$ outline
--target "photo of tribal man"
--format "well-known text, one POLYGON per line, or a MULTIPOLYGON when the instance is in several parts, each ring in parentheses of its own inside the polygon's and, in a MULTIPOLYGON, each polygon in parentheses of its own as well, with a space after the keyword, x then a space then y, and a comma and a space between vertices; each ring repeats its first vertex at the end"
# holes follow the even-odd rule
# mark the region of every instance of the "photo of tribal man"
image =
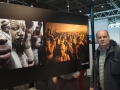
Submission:
POLYGON ((37 65, 41 65, 43 64, 42 62, 43 60, 41 59, 39 60, 38 54, 43 52, 44 51, 40 48, 43 48, 43 22, 39 21, 29 21, 23 20, 5 19, 0 19, 0 69, 14 69, 28 67, 37 65))

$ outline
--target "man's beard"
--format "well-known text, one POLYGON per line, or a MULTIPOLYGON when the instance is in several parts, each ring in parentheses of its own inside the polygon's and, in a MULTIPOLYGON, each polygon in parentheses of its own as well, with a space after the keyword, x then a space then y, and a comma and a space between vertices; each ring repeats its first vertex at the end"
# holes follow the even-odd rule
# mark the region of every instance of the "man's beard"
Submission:
POLYGON ((24 39, 19 39, 21 38, 15 40, 15 42, 16 46, 20 46, 24 44, 24 39))

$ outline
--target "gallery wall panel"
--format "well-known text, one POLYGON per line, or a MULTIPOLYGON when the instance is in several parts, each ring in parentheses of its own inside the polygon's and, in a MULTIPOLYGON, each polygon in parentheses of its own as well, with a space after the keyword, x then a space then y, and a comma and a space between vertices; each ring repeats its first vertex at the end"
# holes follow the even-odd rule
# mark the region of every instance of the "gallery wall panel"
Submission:
POLYGON ((42 9, 16 5, 1 3, 0 4, 0 37, 0 50, 0 89, 7 88, 24 84, 37 81, 44 79, 50 78, 52 77, 70 73, 80 70, 89 68, 89 50, 88 29, 88 17, 84 16, 67 13, 59 12, 51 10, 42 9), (35 32, 40 29, 39 35, 35 32), (65 58, 60 59, 64 53, 65 57, 65 58), (35 46, 34 44, 32 48, 32 45, 36 39, 35 46), (39 48, 36 53, 35 51, 37 47, 37 49, 39 48), (37 57, 38 61, 35 62, 35 61, 37 57), (63 39, 64 43, 61 43, 63 39), (50 47, 47 47, 49 43, 50 47), (57 50, 56 52, 54 51, 57 50), (52 50, 52 55, 51 53, 52 50))

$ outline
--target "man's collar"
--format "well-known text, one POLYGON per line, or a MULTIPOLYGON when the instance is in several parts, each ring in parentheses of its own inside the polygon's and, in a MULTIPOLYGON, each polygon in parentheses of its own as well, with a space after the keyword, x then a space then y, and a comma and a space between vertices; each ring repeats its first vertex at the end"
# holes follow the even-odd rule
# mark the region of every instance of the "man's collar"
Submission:
MULTIPOLYGON (((99 45, 98 50, 102 52, 102 50, 100 46, 99 45)), ((106 47, 104 51, 106 51, 109 47, 108 45, 107 49, 106 47)))

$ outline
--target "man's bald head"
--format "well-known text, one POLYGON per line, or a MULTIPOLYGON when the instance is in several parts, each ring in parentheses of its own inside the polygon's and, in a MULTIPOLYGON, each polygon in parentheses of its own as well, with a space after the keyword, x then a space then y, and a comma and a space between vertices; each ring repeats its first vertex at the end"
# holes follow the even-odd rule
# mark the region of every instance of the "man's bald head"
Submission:
POLYGON ((105 30, 101 30, 96 33, 96 38, 99 45, 104 52, 104 49, 108 47, 110 42, 110 38, 108 32, 105 30))
POLYGON ((98 33, 103 31, 104 33, 105 31, 108 36, 109 38, 109 35, 108 31, 104 30, 99 30, 96 34, 96 39, 98 34, 98 33))

